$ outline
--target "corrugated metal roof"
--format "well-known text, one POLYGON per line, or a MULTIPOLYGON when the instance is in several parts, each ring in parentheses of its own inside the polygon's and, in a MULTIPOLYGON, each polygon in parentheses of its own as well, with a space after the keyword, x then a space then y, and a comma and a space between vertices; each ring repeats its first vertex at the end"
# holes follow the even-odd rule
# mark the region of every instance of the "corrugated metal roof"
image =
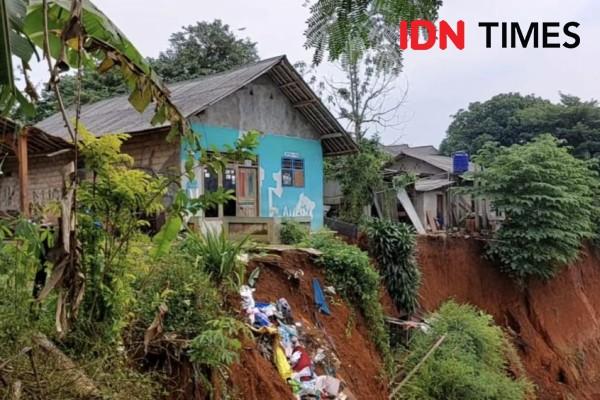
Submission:
MULTIPOLYGON (((437 149, 433 146, 428 146, 410 147, 407 145, 398 145, 394 146, 384 146, 384 149, 397 158, 404 155, 423 161, 440 169, 451 174, 453 171, 453 161, 451 157, 440 155, 437 149)), ((474 164, 469 162, 469 171, 474 171, 474 164)))
POLYGON ((423 154, 431 154, 435 155, 439 154, 438 150, 433 146, 429 145, 423 146, 410 147, 409 145, 405 144, 401 144, 399 145, 383 145, 382 150, 386 152, 395 157, 400 154, 405 150, 409 150, 423 154))
MULTIPOLYGON (((268 74, 280 87, 282 91, 305 117, 323 138, 323 146, 326 154, 330 155, 350 153, 357 150, 357 146, 343 128, 284 56, 279 56, 236 68, 232 70, 189 81, 167 85, 171 93, 171 99, 186 117, 195 115, 247 85, 264 74, 268 74)), ((157 129, 167 125, 152 126, 150 122, 154 113, 154 107, 149 106, 144 113, 139 113, 129 104, 128 95, 124 95, 82 106, 81 119, 87 129, 100 136, 112 133, 133 133, 157 129)), ((36 128, 58 137, 68 140, 69 136, 60 114, 56 114, 36 124, 36 128)), ((69 109, 69 114, 74 117, 74 109, 69 109)))
POLYGON ((416 191, 422 192, 426 192, 438 189, 444 187, 452 185, 454 182, 446 178, 441 178, 437 179, 421 179, 416 181, 414 185, 416 191))

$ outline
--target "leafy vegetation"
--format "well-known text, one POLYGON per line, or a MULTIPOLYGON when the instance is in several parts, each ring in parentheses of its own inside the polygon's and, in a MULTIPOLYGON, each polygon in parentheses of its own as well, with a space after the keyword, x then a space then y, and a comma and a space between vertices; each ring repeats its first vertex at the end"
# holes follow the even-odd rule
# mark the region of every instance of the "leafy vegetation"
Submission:
POLYGON ((450 300, 428 317, 429 329, 425 332, 418 331, 409 346, 409 353, 403 366, 405 371, 411 371, 425 356, 439 338, 446 335, 441 345, 422 365, 417 372, 405 385, 400 392, 400 398, 409 400, 524 400, 533 395, 533 385, 524 378, 514 379, 507 374, 507 355, 510 351, 509 344, 500 328, 494 325, 492 317, 469 305, 460 305, 450 300))
POLYGON ((447 132, 447 136, 441 144, 440 150, 446 154, 464 149, 474 155, 490 140, 504 146, 510 146, 514 144, 523 144, 532 140, 542 134, 548 133, 561 140, 571 147, 571 153, 578 158, 586 159, 600 155, 600 107, 597 101, 584 101, 574 96, 562 94, 558 104, 533 95, 523 96, 518 93, 498 94, 487 101, 471 103, 466 110, 460 110, 455 114, 447 132))
POLYGON ((491 144, 485 145, 476 160, 486 168, 474 174, 475 184, 471 191, 475 195, 482 196, 492 201, 494 207, 505 215, 505 219, 487 249, 488 254, 499 262, 502 269, 521 282, 529 278, 551 278, 559 268, 577 259, 583 240, 594 236, 598 218, 598 210, 596 200, 599 184, 597 173, 591 170, 589 163, 575 158, 550 135, 541 135, 530 143, 508 147, 499 147, 491 144))
MULTIPOLYGON (((46 265, 40 265, 40 258, 45 252, 46 246, 54 241, 53 232, 32 224, 24 219, 17 219, 12 221, 0 221, 0 293, 0 343, 9 347, 13 346, 21 340, 24 332, 29 332, 33 325, 52 327, 52 318, 44 318, 46 307, 35 304, 32 295, 33 289, 31 283, 35 281, 36 273, 45 274, 46 265)), ((39 292, 39 287, 35 289, 39 292)))
POLYGON ((149 59, 150 63, 161 78, 168 82, 174 82, 193 79, 203 76, 228 70, 238 66, 259 60, 256 44, 249 39, 240 39, 230 30, 230 26, 218 19, 211 22, 204 21, 182 27, 181 31, 173 33, 169 39, 170 45, 166 51, 160 53, 156 59, 149 59))
POLYGON ((368 236, 371 251, 377 259, 383 279, 389 293, 397 307, 404 310, 410 314, 414 312, 418 306, 418 300, 421 276, 415 257, 416 245, 415 233, 412 227, 406 224, 377 219, 373 219, 366 225, 366 232, 368 236))
POLYGON ((136 301, 133 315, 138 316, 131 325, 133 342, 147 336, 148 328, 159 315, 163 332, 152 338, 148 345, 166 357, 187 359, 193 364, 196 375, 206 388, 213 389, 217 383, 222 391, 226 389, 223 385, 231 365, 238 360, 242 341, 249 337, 250 333, 243 323, 234 318, 227 306, 225 297, 238 282, 239 276, 245 269, 239 259, 240 253, 247 245, 243 242, 231 242, 224 235, 211 233, 203 236, 188 231, 183 241, 179 243, 166 255, 157 259, 148 255, 150 266, 135 282, 136 301))
POLYGON ((373 195, 374 191, 381 190, 384 186, 383 177, 381 173, 382 166, 388 161, 387 155, 380 150, 377 138, 364 140, 359 144, 360 148, 359 153, 341 157, 330 162, 326 171, 327 176, 334 178, 340 183, 343 196, 343 200, 339 216, 342 220, 353 223, 359 222, 363 219, 365 207, 372 203, 373 195))
POLYGON ((369 330, 376 345, 386 362, 387 367, 391 368, 392 363, 389 339, 389 333, 385 324, 383 308, 380 302, 380 286, 381 278, 370 262, 368 254, 362 251, 357 247, 346 243, 334 237, 332 233, 325 231, 313 234, 308 240, 307 245, 323 252, 318 261, 325 269, 327 278, 334 286, 338 292, 360 310, 365 317, 369 326, 369 330))
POLYGON ((87 329, 94 333, 111 332, 112 340, 118 339, 120 330, 124 323, 126 303, 132 300, 126 295, 128 286, 126 282, 130 265, 127 257, 131 240, 149 223, 143 217, 154 215, 163 209, 163 196, 166 192, 168 181, 163 178, 153 176, 144 171, 131 168, 134 159, 120 152, 121 146, 127 135, 108 135, 97 138, 81 127, 80 152, 84 159, 86 169, 91 175, 91 179, 82 181, 78 193, 78 221, 83 252, 83 263, 86 280, 86 289, 83 301, 83 312, 78 323, 80 328, 87 329), (97 324, 107 326, 102 330, 97 324))
POLYGON ((240 339, 249 339, 251 336, 251 331, 240 321, 234 318, 228 317, 223 317, 207 322, 208 329, 204 330, 191 341, 189 353, 192 362, 202 367, 206 367, 218 373, 222 378, 226 379, 230 366, 234 363, 239 361, 239 354, 242 348, 242 343, 240 339))
POLYGON ((204 269, 219 287, 223 286, 232 291, 236 291, 243 282, 245 275, 245 264, 241 259, 247 250, 248 237, 237 242, 228 239, 224 231, 218 233, 209 229, 205 234, 189 232, 183 245, 186 252, 193 256, 198 258, 204 269))
MULTIPOLYGON (((92 3, 79 0, 67 1, 28 2, 24 0, 9 0, 6 8, 3 1, 0 13, 0 63, 4 63, 4 67, 0 71, 0 114, 4 115, 13 112, 17 103, 22 115, 32 117, 36 110, 31 100, 36 100, 38 96, 27 75, 33 55, 40 59, 36 48, 42 49, 44 57, 48 60, 49 85, 55 93, 57 100, 61 98, 58 84, 59 80, 58 75, 72 68, 92 70, 97 69, 101 74, 111 70, 119 71, 131 94, 129 98, 130 102, 135 109, 142 113, 153 100, 157 106, 152 122, 158 124, 169 122, 172 128, 171 135, 187 133, 187 123, 183 115, 171 102, 167 92, 159 78, 144 58, 121 31, 96 7, 92 3), (27 98, 16 86, 10 58, 11 53, 20 59, 25 77, 27 98)), ((75 133, 70 121, 65 117, 65 122, 73 140, 75 133)))
POLYGON ((203 267, 202 262, 184 251, 175 248, 169 255, 158 260, 149 260, 142 255, 141 260, 147 259, 148 268, 144 271, 140 271, 133 285, 136 299, 133 305, 133 310, 137 320, 134 325, 139 327, 142 331, 148 328, 152 323, 160 305, 164 304, 168 309, 162 321, 163 327, 166 332, 175 332, 183 338, 192 339, 196 336, 206 327, 208 322, 221 316, 222 299, 216 287, 203 267))
POLYGON ((286 244, 298 244, 306 240, 309 233, 309 229, 298 222, 293 220, 284 220, 281 225, 280 234, 280 239, 281 243, 286 244))
POLYGON ((327 52, 329 60, 337 60, 343 57, 354 59, 360 58, 367 49, 374 49, 382 56, 387 54, 388 58, 400 58, 398 43, 398 29, 399 21, 404 20, 410 21, 418 19, 433 20, 437 19, 437 10, 442 5, 442 0, 417 0, 408 2, 404 0, 317 0, 311 3, 310 16, 307 22, 306 39, 305 46, 314 49, 313 63, 320 64, 327 52))
MULTIPOLYGON (((183 27, 181 31, 171 34, 170 47, 156 58, 148 58, 149 63, 157 74, 166 82, 174 82, 191 79, 210 74, 221 72, 237 66, 258 60, 256 44, 248 39, 239 39, 230 30, 228 25, 222 23, 219 19, 211 22, 198 22, 194 25, 183 27)), ((86 104, 128 93, 128 87, 119 74, 111 70, 105 73, 101 73, 96 70, 87 70, 82 75, 82 83, 81 104, 86 104)), ((35 121, 39 121, 52 115, 58 111, 55 92, 44 88, 37 104, 37 112, 31 119, 35 121)), ((78 80, 76 75, 68 74, 61 78, 60 87, 65 105, 69 106, 73 104, 77 98, 78 80)), ((26 116, 19 115, 18 119, 27 120, 26 116)))

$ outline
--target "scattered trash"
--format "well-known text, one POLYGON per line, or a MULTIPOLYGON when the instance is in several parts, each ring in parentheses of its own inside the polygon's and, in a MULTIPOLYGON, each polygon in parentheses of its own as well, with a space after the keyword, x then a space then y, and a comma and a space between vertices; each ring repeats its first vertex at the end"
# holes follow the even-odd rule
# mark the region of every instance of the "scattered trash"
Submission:
MULTIPOLYGON (((312 279, 312 285, 316 310, 314 314, 317 323, 314 327, 306 321, 307 329, 301 321, 294 321, 291 307, 287 299, 282 297, 273 302, 254 300, 254 286, 261 270, 257 267, 250 275, 248 283, 240 288, 241 304, 251 329, 257 336, 257 349, 264 357, 273 361, 281 378, 287 382, 295 396, 300 400, 317 399, 335 399, 340 400, 355 399, 344 387, 343 382, 336 377, 336 371, 340 364, 335 347, 317 317, 318 312, 328 315, 332 314, 324 294, 332 296, 336 294, 334 287, 324 286, 324 292, 318 279, 312 279), (312 360, 307 348, 301 342, 300 337, 313 349, 317 349, 312 360), (326 374, 318 376, 315 373, 315 365, 326 374)), ((294 283, 299 283, 304 274, 299 268, 287 277, 294 283)))
POLYGON ((341 381, 335 377, 327 376, 320 376, 316 378, 316 386, 315 384, 317 390, 331 396, 336 396, 340 393, 341 381))
POLYGON ((254 289, 246 285, 242 285, 240 288, 239 293, 241 297, 241 304, 243 309, 246 310, 253 309, 255 306, 255 302, 253 296, 254 289))
POLYGON ((248 280, 248 286, 252 288, 254 288, 256 285, 260 276, 261 270, 261 268, 260 267, 256 267, 250 274, 248 280))
POLYGON ((273 355, 275 364, 280 375, 284 381, 288 381, 293 376, 292 369, 284 352, 280 345, 276 345, 274 351, 273 355))
POLYGON ((280 313, 281 317, 286 324, 292 324, 293 322, 292 310, 291 307, 288 302, 285 298, 281 298, 277 300, 276 307, 278 312, 280 313))
POLYGON ((297 337, 292 337, 292 341, 293 347, 292 353, 290 357, 290 361, 293 371, 292 378, 302 382, 311 380, 313 377, 313 366, 310 357, 303 346, 300 343, 297 337))
POLYGON ((326 293, 332 296, 335 296, 337 294, 335 289, 334 286, 325 286, 324 290, 325 292, 326 293))
POLYGON ((325 350, 321 348, 320 347, 317 351, 317 353, 314 358, 314 362, 316 363, 320 363, 322 361, 326 358, 325 350))
POLYGON ((331 315, 331 313, 320 284, 319 280, 317 278, 313 278, 312 282, 314 297, 314 302, 317 306, 319 311, 327 315, 331 315))

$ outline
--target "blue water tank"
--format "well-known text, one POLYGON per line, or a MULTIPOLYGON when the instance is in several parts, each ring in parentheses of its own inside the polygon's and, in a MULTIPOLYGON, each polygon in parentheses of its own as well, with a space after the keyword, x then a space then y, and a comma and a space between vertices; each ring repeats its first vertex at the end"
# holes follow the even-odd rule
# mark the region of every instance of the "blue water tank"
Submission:
POLYGON ((469 157, 468 153, 460 151, 453 154, 452 158, 453 160, 453 174, 461 174, 469 170, 469 157))

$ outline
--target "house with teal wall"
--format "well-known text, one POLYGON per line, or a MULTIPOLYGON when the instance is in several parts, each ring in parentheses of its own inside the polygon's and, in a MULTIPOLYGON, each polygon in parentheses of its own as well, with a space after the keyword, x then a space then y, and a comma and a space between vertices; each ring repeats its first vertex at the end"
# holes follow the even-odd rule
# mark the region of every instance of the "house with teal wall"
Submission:
MULTIPOLYGON (((137 166, 162 174, 177 173, 181 175, 181 185, 192 198, 222 187, 235 193, 235 200, 192 216, 188 222, 202 228, 206 227, 223 228, 232 233, 258 233, 269 230, 272 225, 284 219, 296 219, 309 224, 312 230, 322 227, 324 215, 323 193, 324 185, 323 157, 343 155, 357 151, 355 143, 301 76, 283 55, 236 68, 225 72, 169 85, 172 101, 188 119, 192 129, 204 147, 216 151, 222 150, 250 130, 261 131, 255 159, 229 165, 222 171, 213 171, 200 164, 194 165, 195 177, 192 181, 182 175, 184 159, 187 155, 184 142, 168 142, 163 139, 169 129, 168 125, 154 126, 150 123, 153 113, 152 106, 141 115, 131 107, 125 95, 83 106, 80 119, 90 131, 98 135, 113 133, 127 133, 132 135, 122 149, 132 155, 137 166)), ((37 128, 52 135, 68 138, 68 134, 58 114, 38 123, 37 128)))

